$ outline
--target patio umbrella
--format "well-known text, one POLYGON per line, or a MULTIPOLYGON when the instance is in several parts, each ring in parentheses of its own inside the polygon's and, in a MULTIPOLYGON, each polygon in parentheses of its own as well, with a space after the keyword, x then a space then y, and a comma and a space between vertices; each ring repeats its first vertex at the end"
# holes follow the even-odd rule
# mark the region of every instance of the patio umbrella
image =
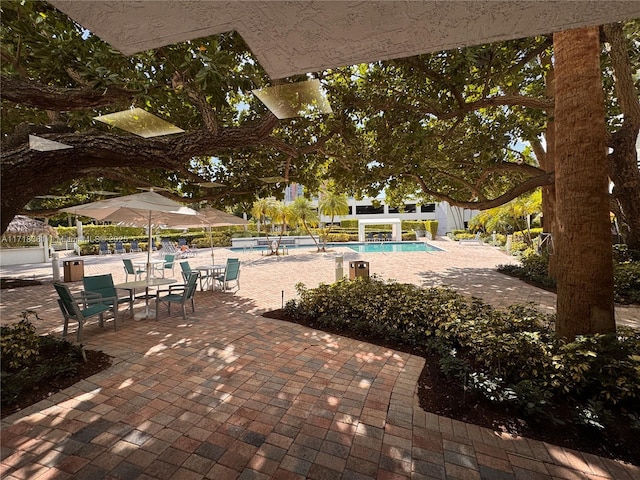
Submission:
POLYGON ((189 208, 152 191, 120 197, 111 198, 95 202, 65 208, 60 211, 106 221, 119 222, 140 226, 148 226, 149 239, 147 257, 147 274, 150 275, 151 248, 152 242, 152 226, 157 225, 170 225, 178 221, 198 223, 203 226, 204 221, 195 210, 189 208))
POLYGON ((208 225, 209 229, 210 242, 212 259, 212 263, 216 263, 213 260, 213 241, 211 231, 211 227, 243 225, 247 225, 248 221, 244 219, 217 209, 212 207, 208 207, 198 211, 198 218, 193 219, 190 217, 183 217, 187 222, 174 224, 173 226, 177 228, 184 228, 204 226, 208 225))

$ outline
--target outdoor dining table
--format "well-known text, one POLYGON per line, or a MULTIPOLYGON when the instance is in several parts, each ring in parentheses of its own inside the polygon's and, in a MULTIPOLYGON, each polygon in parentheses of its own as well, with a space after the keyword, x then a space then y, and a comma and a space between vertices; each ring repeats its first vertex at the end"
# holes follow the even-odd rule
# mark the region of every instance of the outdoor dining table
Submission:
POLYGON ((213 290, 215 287, 215 282, 213 277, 217 274, 224 273, 225 267, 226 269, 226 264, 211 264, 213 265, 198 266, 193 269, 201 272, 200 280, 201 282, 201 290, 202 288, 202 279, 204 278, 207 283, 207 290, 209 279, 211 282, 211 289, 213 290))
MULTIPOLYGON (((152 277, 147 279, 122 283, 114 285, 116 289, 123 289, 129 291, 131 305, 135 297, 135 290, 138 289, 144 288, 145 292, 144 296, 145 300, 145 313, 137 319, 147 318, 151 317, 149 309, 149 288, 172 284, 177 282, 177 280, 168 278, 158 278, 152 277)), ((136 319, 135 314, 133 319, 136 319)))
MULTIPOLYGON (((166 263, 165 260, 152 260, 149 262, 150 266, 150 271, 152 276, 156 276, 154 274, 157 269, 160 268, 166 263)), ((146 270, 147 266, 147 262, 135 262, 134 265, 138 268, 144 270, 146 270)))

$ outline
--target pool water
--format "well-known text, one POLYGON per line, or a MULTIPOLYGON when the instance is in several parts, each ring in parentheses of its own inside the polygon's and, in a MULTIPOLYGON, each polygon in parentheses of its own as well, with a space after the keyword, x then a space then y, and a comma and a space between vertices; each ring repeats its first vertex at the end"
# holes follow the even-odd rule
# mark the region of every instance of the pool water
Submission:
POLYGON ((416 252, 437 251, 441 251, 441 249, 423 242, 368 242, 370 243, 348 244, 343 245, 359 253, 375 253, 380 252, 384 253, 395 252, 416 252))
MULTIPOLYGON (((346 247, 358 253, 379 253, 402 252, 415 252, 442 251, 442 249, 423 242, 375 242, 357 243, 328 243, 327 248, 346 247)), ((258 247, 231 247, 230 250, 235 251, 267 251, 271 249, 265 245, 258 247)), ((315 250, 315 245, 289 245, 286 249, 300 249, 315 250)))

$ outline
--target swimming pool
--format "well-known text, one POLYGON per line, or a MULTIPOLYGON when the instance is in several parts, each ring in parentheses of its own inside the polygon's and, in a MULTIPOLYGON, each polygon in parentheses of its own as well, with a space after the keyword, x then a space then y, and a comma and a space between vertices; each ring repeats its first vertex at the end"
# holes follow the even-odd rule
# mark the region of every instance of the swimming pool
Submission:
POLYGON ((405 252, 415 252, 438 251, 443 251, 439 248, 423 242, 366 242, 368 243, 350 244, 345 244, 343 245, 359 253, 374 253, 405 252))
MULTIPOLYGON (((358 243, 354 242, 350 243, 328 243, 327 248, 345 247, 359 253, 379 253, 402 252, 415 252, 442 251, 442 249, 423 242, 412 242, 407 241, 403 242, 372 242, 358 243)), ((257 246, 253 247, 230 247, 230 250, 243 252, 256 251, 264 251, 271 250, 266 246, 257 246)), ((287 246, 287 250, 296 249, 306 249, 311 251, 315 250, 315 245, 309 244, 307 245, 293 245, 287 246)))

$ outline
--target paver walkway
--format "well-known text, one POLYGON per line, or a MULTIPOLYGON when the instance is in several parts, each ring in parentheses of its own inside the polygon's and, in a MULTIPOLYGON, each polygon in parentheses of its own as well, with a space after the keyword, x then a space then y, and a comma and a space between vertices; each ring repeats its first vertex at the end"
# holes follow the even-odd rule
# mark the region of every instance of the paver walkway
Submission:
MULTIPOLYGON (((335 254, 343 254, 347 273, 350 260, 369 260, 372 274, 425 285, 448 284, 499 306, 529 300, 552 312, 556 296, 495 272, 495 265, 511 259, 493 247, 459 246, 443 240, 435 243, 449 251, 440 253, 358 254, 342 249, 321 255, 298 251, 282 258, 262 257, 256 252, 241 253, 216 248, 216 264, 231 256, 242 259, 241 290, 235 295, 209 291, 196 294, 196 310, 185 323, 178 312, 161 311, 159 320, 132 320, 126 316, 119 331, 89 323, 84 330, 86 348, 103 350, 114 357, 114 366, 2 421, 2 479, 115 479, 305 479, 428 479, 640 479, 640 468, 522 437, 512 438, 481 427, 423 412, 414 391, 425 359, 262 316, 261 312, 281 307, 282 302, 295 297, 295 284, 300 281, 311 287, 335 280, 335 254)), ((22 310, 33 307, 40 315, 39 331, 59 334, 62 320, 51 284, 1 291, 1 323, 15 322, 22 310)), ((85 275, 112 272, 116 282, 124 281, 121 257, 85 259, 85 275)), ((50 265, 19 269, 1 268, 0 275, 45 278, 51 275, 50 265)), ((639 309, 626 308, 617 317, 636 325, 639 309)), ((188 261, 194 266, 211 263, 206 251, 188 261)))

